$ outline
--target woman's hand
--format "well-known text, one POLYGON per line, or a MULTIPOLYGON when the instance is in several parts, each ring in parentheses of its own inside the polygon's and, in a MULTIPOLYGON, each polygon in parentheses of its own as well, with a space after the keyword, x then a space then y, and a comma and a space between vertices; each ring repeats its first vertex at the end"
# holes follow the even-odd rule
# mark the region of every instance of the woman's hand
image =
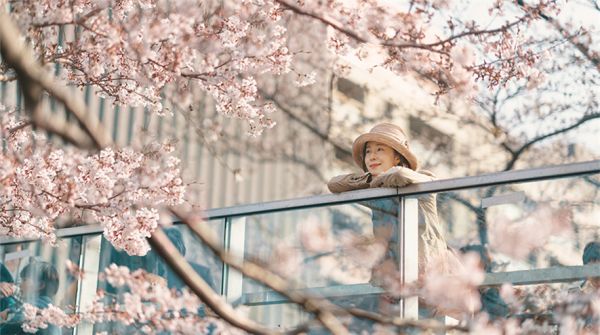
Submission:
POLYGON ((369 185, 373 188, 382 187, 394 188, 403 187, 415 183, 431 181, 435 179, 429 173, 421 172, 417 172, 411 169, 404 167, 396 166, 391 168, 387 171, 374 178, 369 185))
POLYGON ((328 188, 333 193, 338 193, 356 190, 369 188, 369 182, 371 177, 371 173, 353 173, 349 174, 333 177, 327 184, 328 188))
POLYGON ((14 284, 7 282, 0 282, 0 296, 4 297, 13 296, 16 290, 16 286, 14 284))
POLYGON ((402 169, 408 170, 407 168, 397 167, 393 167, 385 172, 374 178, 370 184, 371 188, 384 187, 390 188, 397 187, 405 187, 413 182, 406 175, 402 169))
MULTIPOLYGON (((5 309, 4 311, 0 312, 0 321, 6 321, 8 317, 9 309, 5 309)), ((4 284, 3 282, 2 284, 4 284)))

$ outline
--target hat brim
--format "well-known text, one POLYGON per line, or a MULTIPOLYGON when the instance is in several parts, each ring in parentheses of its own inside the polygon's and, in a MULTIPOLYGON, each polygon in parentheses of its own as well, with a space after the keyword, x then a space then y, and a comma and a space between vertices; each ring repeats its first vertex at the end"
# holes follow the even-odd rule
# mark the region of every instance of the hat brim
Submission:
POLYGON ((415 155, 406 147, 401 144, 395 139, 384 134, 372 133, 366 133, 359 136, 353 143, 353 158, 355 162, 363 171, 367 172, 367 169, 364 163, 363 151, 367 142, 376 142, 384 144, 392 148, 407 160, 411 169, 416 171, 418 168, 418 161, 415 155))

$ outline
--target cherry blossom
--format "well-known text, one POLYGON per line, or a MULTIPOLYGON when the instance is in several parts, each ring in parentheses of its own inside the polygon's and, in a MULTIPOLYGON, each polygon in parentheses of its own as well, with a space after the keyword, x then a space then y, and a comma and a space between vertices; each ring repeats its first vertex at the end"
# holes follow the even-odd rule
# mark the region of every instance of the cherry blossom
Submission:
POLYGON ((42 238, 52 243, 56 241, 55 230, 71 222, 101 224, 104 228, 104 236, 119 249, 123 249, 131 254, 144 255, 149 249, 146 240, 158 225, 160 216, 158 210, 161 206, 182 204, 185 191, 185 186, 180 178, 179 159, 169 155, 174 148, 167 142, 150 144, 139 151, 129 148, 116 149, 108 148, 94 154, 87 154, 72 148, 57 148, 40 134, 30 130, 25 120, 18 121, 11 113, 3 113, 0 122, 2 136, 7 149, 1 154, 1 166, 2 183, 0 215, 0 234, 9 236, 42 238))
POLYGON ((571 211, 567 208, 556 209, 546 205, 540 204, 538 208, 521 219, 512 221, 501 218, 490 224, 490 238, 491 248, 496 251, 503 253, 516 259, 522 259, 534 250, 543 247, 552 236, 565 236, 571 232, 571 211))
MULTIPOLYGON (((177 101, 178 107, 193 108, 192 88, 198 87, 212 98, 220 115, 246 121, 249 134, 256 136, 276 125, 270 115, 279 108, 267 101, 261 92, 273 85, 272 77, 289 77, 299 88, 322 82, 312 67, 297 61, 305 51, 292 41, 287 23, 297 19, 308 36, 318 36, 330 53, 316 56, 338 76, 347 75, 355 60, 373 60, 372 68, 381 67, 395 74, 416 73, 435 84, 435 94, 460 93, 472 94, 479 86, 493 89, 524 81, 528 89, 539 87, 548 79, 540 63, 562 44, 572 44, 579 54, 597 67, 598 60, 590 31, 574 28, 556 18, 562 3, 555 1, 508 2, 494 1, 485 11, 499 20, 477 20, 461 15, 462 1, 286 1, 282 0, 194 1, 130 0, 118 1, 27 1, 10 1, 11 13, 42 63, 49 67, 60 64, 62 76, 77 87, 91 86, 114 103, 146 107, 162 116, 170 113, 165 100, 177 101), (554 33, 535 38, 540 24, 552 24, 554 33), (561 39, 554 44, 557 31, 561 39)), ((54 243, 56 228, 82 222, 102 224, 105 237, 120 249, 139 256, 149 250, 146 240, 159 224, 161 206, 181 204, 185 190, 171 143, 154 143, 138 149, 110 147, 94 153, 83 153, 70 147, 60 147, 33 130, 28 122, 3 113, 0 126, 5 147, 0 160, 0 235, 41 238, 54 243)), ((111 266, 104 275, 109 283, 128 290, 116 298, 101 291, 83 315, 68 315, 54 306, 41 310, 25 304, 26 331, 46 328, 49 321, 69 328, 81 320, 94 322, 117 321, 146 332, 166 330, 171 332, 202 333, 211 325, 221 332, 230 331, 219 320, 198 315, 199 300, 187 291, 170 292, 161 281, 144 272, 111 266)), ((467 256, 448 273, 446 259, 434 261, 417 291, 428 303, 465 316, 472 332, 500 333, 531 332, 548 333, 552 326, 528 321, 518 326, 514 320, 494 322, 484 315, 472 315, 480 308, 478 290, 484 275, 476 260, 467 256)), ((329 227, 310 226, 301 231, 301 243, 308 253, 332 252, 318 259, 324 276, 344 282, 379 274, 380 284, 398 296, 404 293, 397 269, 389 260, 378 264, 386 250, 385 244, 351 234, 340 234, 338 245, 328 233, 329 227)), ((501 219, 491 226, 491 247, 515 258, 523 257, 571 224, 566 210, 541 209, 518 223, 501 219)), ((584 331, 580 315, 598 317, 598 301, 535 290, 529 302, 518 302, 518 294, 503 287, 503 295, 519 310, 535 305, 555 310, 563 331, 584 331)), ((273 269, 282 274, 298 274, 303 260, 297 246, 275 245, 273 269)), ((516 149, 509 133, 502 134, 493 111, 492 126, 495 139, 513 156, 506 169, 514 168, 517 156, 535 141, 516 149)), ((217 135, 221 130, 217 121, 204 123, 217 135)), ((387 332, 387 328, 378 325, 374 331, 387 332)))
MULTIPOLYGON (((101 96, 110 98, 116 103, 138 106, 146 106, 160 115, 172 113, 163 107, 161 92, 167 85, 186 87, 191 79, 215 99, 219 111, 227 116, 242 119, 252 123, 249 133, 255 135, 274 125, 268 115, 270 107, 260 100, 256 92, 253 74, 270 73, 277 75, 289 72, 293 55, 286 47, 286 28, 278 23, 281 17, 280 6, 270 1, 262 2, 248 1, 222 6, 216 2, 172 1, 149 0, 145 1, 114 1, 92 2, 83 0, 70 2, 52 1, 20 1, 13 4, 11 13, 26 34, 31 37, 36 51, 45 63, 60 63, 65 70, 64 75, 67 80, 80 87, 94 85, 101 96), (59 30, 65 28, 76 31, 73 35, 67 35, 64 45, 57 44, 59 30)), ((180 90, 175 100, 185 100, 190 91, 180 90)))
POLYGON ((35 332, 40 329, 46 329, 49 323, 59 327, 72 328, 82 322, 90 322, 94 323, 105 321, 114 322, 142 329, 144 333, 158 333, 165 331, 181 334, 202 334, 207 333, 212 329, 234 334, 242 333, 212 316, 200 316, 202 305, 199 298, 186 289, 181 291, 169 290, 163 282, 155 282, 151 284, 148 279, 151 275, 142 270, 130 271, 125 267, 112 264, 103 273, 101 277, 116 288, 120 288, 124 292, 115 296, 99 291, 95 298, 90 305, 84 306, 81 313, 69 314, 52 305, 46 308, 38 308, 29 304, 23 306, 25 322, 22 327, 25 332, 35 332))
POLYGON ((531 76, 531 69, 550 46, 536 47, 523 31, 548 17, 560 13, 556 1, 539 1, 534 4, 522 5, 493 4, 487 9, 502 18, 490 26, 486 21, 461 18, 462 4, 449 1, 412 1, 408 3, 385 1, 304 1, 298 2, 279 0, 249 1, 206 1, 199 4, 191 0, 165 1, 161 0, 92 2, 81 0, 67 2, 47 0, 41 1, 28 0, 11 3, 11 12, 45 64, 60 64, 68 81, 80 87, 93 85, 101 96, 110 97, 115 103, 133 106, 146 106, 160 115, 173 113, 164 107, 161 92, 169 91, 167 98, 187 111, 190 106, 190 87, 197 86, 212 97, 223 115, 248 121, 250 135, 257 135, 275 125, 268 113, 273 109, 256 90, 256 76, 283 76, 293 71, 296 75, 295 84, 301 87, 315 83, 317 74, 312 71, 296 71, 295 66, 302 67, 296 58, 306 50, 295 48, 285 24, 292 18, 308 18, 309 30, 326 31, 326 44, 333 57, 321 56, 341 74, 346 66, 339 60, 351 58, 365 59, 366 51, 375 55, 375 65, 399 74, 414 70, 430 78, 438 87, 438 95, 452 91, 469 92, 475 88, 474 80, 483 80, 491 87, 503 85, 512 80, 531 76), (59 46, 59 34, 64 42, 59 46))

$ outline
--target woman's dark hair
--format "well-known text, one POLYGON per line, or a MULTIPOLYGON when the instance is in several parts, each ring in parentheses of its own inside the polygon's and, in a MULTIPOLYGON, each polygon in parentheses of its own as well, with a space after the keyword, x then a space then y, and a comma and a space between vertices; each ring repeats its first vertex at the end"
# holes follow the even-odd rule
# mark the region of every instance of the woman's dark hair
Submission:
POLYGON ((400 166, 410 168, 410 164, 406 158, 402 155, 395 151, 394 152, 399 156, 400 160, 399 164, 396 166, 400 166))
POLYGON ((22 270, 20 274, 21 280, 26 278, 31 279, 38 283, 39 290, 38 292, 39 296, 45 296, 52 297, 57 293, 59 285, 59 277, 56 268, 50 263, 38 261, 34 261, 26 265, 22 270), (42 288, 42 284, 44 284, 42 288))
POLYGON ((582 259, 584 265, 589 263, 592 262, 600 262, 600 242, 589 242, 585 247, 583 252, 582 259))

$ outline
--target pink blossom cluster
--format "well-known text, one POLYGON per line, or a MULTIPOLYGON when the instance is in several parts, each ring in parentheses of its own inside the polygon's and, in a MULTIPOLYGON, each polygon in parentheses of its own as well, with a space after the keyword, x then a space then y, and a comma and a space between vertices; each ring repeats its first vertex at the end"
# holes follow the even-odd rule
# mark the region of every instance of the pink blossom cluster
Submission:
MULTIPOLYGON (((556 1, 539 1, 529 4, 502 4, 495 2, 490 5, 478 5, 479 7, 490 6, 489 11, 494 13, 494 18, 477 18, 460 13, 465 2, 424 0, 407 2, 379 1, 331 1, 327 2, 305 1, 294 3, 290 1, 278 1, 298 14, 316 18, 327 26, 327 47, 335 55, 363 60, 377 53, 384 59, 374 64, 398 74, 414 70, 438 85, 438 94, 444 94, 453 90, 470 93, 477 88, 475 80, 484 80, 489 87, 504 85, 512 79, 529 78, 540 80, 540 76, 532 67, 540 60, 544 46, 550 46, 543 43, 532 43, 533 39, 541 37, 529 35, 525 32, 544 17, 557 16, 560 7, 556 1)), ((343 63, 335 62, 338 68, 343 63)))
POLYGON ((286 29, 279 21, 283 14, 280 6, 272 1, 235 1, 222 3, 217 1, 198 2, 189 0, 170 1, 162 0, 96 1, 78 0, 69 2, 48 0, 40 1, 27 0, 14 3, 11 12, 23 31, 32 41, 36 51, 45 63, 60 63, 69 81, 81 87, 92 85, 104 96, 110 97, 115 103, 147 107, 160 114, 169 113, 163 106, 161 94, 169 85, 179 96, 170 96, 175 101, 187 101, 190 97, 189 82, 194 81, 216 101, 218 111, 228 116, 245 120, 250 123, 250 133, 256 135, 275 125, 268 115, 274 108, 260 100, 253 75, 268 73, 278 75, 289 72, 293 56, 286 46, 286 29), (64 44, 58 45, 59 28, 66 29, 64 44))
POLYGON ((68 314, 60 308, 51 304, 45 308, 39 308, 30 304, 26 303, 23 306, 23 313, 25 321, 22 326, 23 331, 29 333, 34 333, 41 329, 47 329, 49 324, 50 324, 60 327, 73 327, 81 321, 80 315, 72 314, 68 314))
POLYGON ((480 264, 479 256, 472 253, 461 256, 458 262, 448 263, 456 260, 445 255, 441 255, 433 259, 427 266, 426 274, 421 287, 418 293, 428 304, 432 304, 441 311, 448 315, 460 316, 470 315, 479 310, 481 306, 478 286, 484 281, 484 271, 480 264))
POLYGON ((72 148, 59 149, 37 132, 32 132, 24 119, 19 121, 9 113, 2 113, 0 121, 1 135, 6 148, 0 155, 0 180, 2 184, 0 195, 0 235, 40 238, 53 242, 56 238, 55 231, 58 227, 84 222, 90 224, 101 224, 104 228, 104 235, 117 249, 123 249, 130 254, 143 255, 150 249, 146 240, 159 223, 158 207, 182 203, 186 188, 180 177, 179 160, 170 154, 174 148, 168 143, 153 143, 139 151, 129 148, 108 148, 94 154, 88 154, 72 148))
MULTIPOLYGON (((377 53, 377 65, 398 74, 413 70, 428 78, 437 85, 439 95, 453 90, 469 92, 476 88, 475 80, 485 80, 490 87, 505 84, 511 79, 530 78, 537 83, 542 77, 533 68, 543 52, 524 31, 547 15, 556 15, 559 7, 556 1, 545 0, 525 5, 492 3, 488 9, 498 17, 497 24, 491 26, 462 17, 458 9, 462 2, 424 0, 401 3, 390 1, 296 1, 273 0, 215 1, 169 0, 87 1, 26 0, 13 2, 11 12, 45 64, 60 64, 67 79, 79 87, 92 85, 103 95, 120 104, 146 106, 160 114, 171 113, 163 105, 163 92, 172 103, 191 109, 193 95, 192 82, 213 98, 220 114, 247 121, 250 135, 258 135, 275 124, 269 114, 276 108, 262 99, 257 89, 257 82, 262 84, 264 77, 274 78, 292 72, 296 72, 295 84, 301 87, 315 83, 317 79, 314 69, 295 70, 297 54, 315 52, 291 46, 287 25, 293 17, 308 18, 301 34, 307 39, 321 38, 335 57, 365 59, 377 53)), ((347 71, 349 65, 336 60, 334 68, 337 75, 347 71)), ((328 56, 323 54, 322 58, 329 66, 328 56)))
POLYGON ((27 332, 34 332, 40 329, 46 329, 49 323, 61 327, 74 327, 83 322, 113 322, 128 326, 132 326, 146 334, 159 334, 165 332, 180 334, 202 334, 209 333, 209 328, 216 333, 229 333, 234 334, 241 333, 236 329, 231 327, 214 317, 199 315, 202 305, 198 297, 186 289, 179 291, 168 289, 164 281, 156 281, 153 275, 139 269, 132 272, 126 267, 111 264, 101 276, 113 286, 118 288, 123 292, 116 295, 110 295, 102 291, 98 292, 93 302, 87 306, 82 306, 82 312, 78 314, 68 314, 51 304, 48 308, 42 309, 26 304, 24 310, 25 323, 22 327, 27 332))
POLYGON ((499 252, 517 259, 523 259, 533 251, 544 246, 552 236, 566 236, 573 231, 571 230, 572 220, 572 211, 568 208, 554 208, 548 205, 540 204, 540 206, 520 220, 511 220, 501 217, 489 223, 490 246, 493 250, 499 252))

